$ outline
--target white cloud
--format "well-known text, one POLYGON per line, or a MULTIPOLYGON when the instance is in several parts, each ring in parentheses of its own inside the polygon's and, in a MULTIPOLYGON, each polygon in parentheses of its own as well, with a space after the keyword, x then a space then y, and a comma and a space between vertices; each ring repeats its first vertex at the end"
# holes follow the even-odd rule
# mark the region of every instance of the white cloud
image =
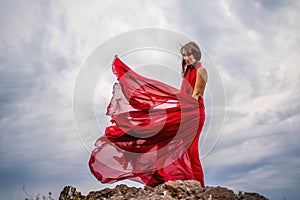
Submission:
POLYGON ((207 181, 211 183, 217 180, 238 189, 240 187, 245 190, 253 188, 252 185, 256 185, 255 189, 261 188, 279 190, 285 184, 289 185, 291 190, 297 187, 297 181, 292 181, 295 185, 291 185, 291 177, 299 177, 298 162, 291 162, 287 164, 291 170, 291 174, 280 175, 280 171, 287 167, 270 161, 283 154, 289 159, 293 159, 299 150, 297 146, 299 139, 297 135, 299 128, 298 123, 300 119, 299 112, 299 81, 300 71, 298 66, 299 60, 299 49, 295 45, 299 43, 299 35, 300 27, 296 25, 299 21, 298 3, 289 1, 284 3, 272 2, 272 9, 263 1, 249 2, 223 1, 213 9, 206 9, 214 3, 208 5, 198 4, 187 4, 184 8, 189 9, 192 16, 201 26, 192 27, 193 37, 203 44, 215 62, 223 80, 227 98, 226 107, 227 116, 223 133, 218 144, 211 154, 204 161, 207 174, 207 181), (272 186, 272 182, 278 182, 272 186), (268 188, 262 187, 268 184, 268 188), (241 178, 234 177, 235 174, 241 178), (202 15, 197 15, 198 11, 202 15))
MULTIPOLYGON (((47 182, 53 186, 69 180, 74 180, 74 185, 87 178, 91 183, 94 179, 87 166, 89 155, 77 137, 74 126, 72 108, 72 95, 77 72, 84 58, 96 47, 101 43, 119 33, 142 27, 168 27, 177 26, 177 22, 172 25, 166 20, 166 16, 176 19, 176 15, 172 12, 177 8, 167 2, 157 2, 155 6, 149 1, 137 1, 129 3, 112 1, 106 2, 93 1, 88 3, 81 1, 59 2, 37 2, 31 3, 9 2, 1 6, 1 26, 6 28, 1 29, 1 75, 2 79, 1 88, 1 99, 5 100, 1 105, 1 161, 1 173, 18 176, 18 182, 25 183, 29 188, 42 189, 33 185, 35 181, 47 182), (69 177, 61 176, 67 172, 72 172, 69 177), (22 164, 23 175, 15 172, 20 170, 22 164)), ((10 189, 6 192, 12 191, 16 192, 16 189, 10 189)), ((17 189, 19 196, 23 192, 17 189)), ((104 107, 98 109, 105 111, 104 107)), ((13 183, 12 188, 18 183, 13 183)))
MULTIPOLYGON (((1 134, 1 170, 22 164, 33 170, 37 167, 36 180, 41 176, 44 181, 46 170, 57 177, 69 170, 81 177, 72 179, 79 185, 94 180, 87 167, 88 154, 76 136, 73 120, 72 105, 72 94, 79 66, 92 50, 108 39, 122 32, 144 27, 161 27, 188 34, 202 45, 215 62, 223 80, 227 96, 227 119, 222 137, 214 151, 204 161, 210 169, 207 177, 214 177, 212 173, 218 174, 225 168, 231 178, 227 183, 233 187, 251 188, 251 181, 260 180, 258 185, 274 182, 273 188, 278 188, 285 184, 299 184, 293 180, 299 176, 299 161, 294 157, 298 152, 298 143, 299 101, 299 91, 300 71, 298 66, 300 53, 298 45, 300 37, 299 16, 299 3, 290 0, 284 3, 259 1, 248 2, 225 1, 207 3, 191 1, 159 1, 154 4, 150 1, 108 1, 104 2, 94 1, 76 1, 28 2, 13 1, 1 2, 0 11, 0 39, 0 65, 1 75, 0 100, 1 118, 0 122, 1 134), (278 154, 285 155, 286 159, 280 160, 289 164, 274 164, 272 159, 278 154), (245 174, 243 178, 235 177, 236 172, 228 170, 238 165, 245 174), (289 169, 280 183, 276 178, 285 167, 289 169), (255 163, 259 166, 250 166, 255 163)), ((98 187, 96 180, 91 187, 98 187)), ((101 108, 105 113, 105 105, 101 104, 101 108)), ((67 178, 61 182, 72 180, 67 178)), ((25 175, 22 180, 26 182, 25 175)))

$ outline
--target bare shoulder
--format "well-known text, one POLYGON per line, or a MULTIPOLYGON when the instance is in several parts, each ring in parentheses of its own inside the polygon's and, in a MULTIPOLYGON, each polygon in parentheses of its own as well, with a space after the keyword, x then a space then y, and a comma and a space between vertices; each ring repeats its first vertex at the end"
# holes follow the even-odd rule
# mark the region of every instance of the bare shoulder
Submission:
POLYGON ((207 81, 207 71, 203 66, 197 69, 198 75, 202 75, 201 76, 205 81, 206 83, 207 81))

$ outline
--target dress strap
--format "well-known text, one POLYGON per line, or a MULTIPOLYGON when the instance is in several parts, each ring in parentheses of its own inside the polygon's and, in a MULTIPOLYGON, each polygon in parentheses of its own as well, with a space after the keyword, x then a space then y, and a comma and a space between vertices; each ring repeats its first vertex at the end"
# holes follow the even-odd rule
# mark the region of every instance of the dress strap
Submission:
POLYGON ((201 68, 202 67, 202 63, 199 61, 198 61, 196 66, 194 67, 197 69, 201 68))

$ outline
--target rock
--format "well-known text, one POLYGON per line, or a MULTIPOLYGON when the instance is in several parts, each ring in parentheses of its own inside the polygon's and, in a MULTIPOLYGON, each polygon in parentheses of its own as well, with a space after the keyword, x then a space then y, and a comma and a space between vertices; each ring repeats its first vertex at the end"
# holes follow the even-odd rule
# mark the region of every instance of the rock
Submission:
POLYGON ((242 194, 242 198, 240 199, 245 200, 266 200, 268 199, 263 196, 257 193, 253 193, 245 192, 246 193, 242 194))
POLYGON ((165 193, 176 199, 187 199, 187 198, 192 196, 194 197, 196 192, 200 193, 203 192, 203 188, 201 186, 200 182, 191 180, 183 181, 178 180, 176 181, 170 181, 163 184, 159 185, 156 187, 155 188, 156 193, 163 194, 161 193, 165 193))
POLYGON ((228 200, 226 199, 235 200, 236 198, 236 197, 233 191, 226 188, 220 187, 206 187, 201 191, 197 191, 195 196, 196 196, 197 199, 221 199, 228 200))
POLYGON ((66 186, 63 190, 60 195, 59 200, 115 200, 169 200, 180 199, 193 200, 195 199, 210 200, 266 200, 268 199, 259 194, 255 193, 243 193, 241 192, 237 195, 231 190, 224 187, 208 187, 202 188, 200 183, 198 181, 190 180, 182 181, 178 180, 176 181, 169 181, 153 188, 148 186, 144 186, 144 188, 129 187, 125 184, 121 184, 112 189, 111 188, 107 188, 97 191, 92 191, 86 196, 81 195, 81 193, 76 191, 76 188, 70 186, 66 186))
POLYGON ((76 191, 76 188, 75 188, 71 186, 65 186, 63 190, 60 194, 59 200, 70 200, 70 199, 74 200, 78 200, 85 199, 85 196, 82 196, 81 193, 76 191))

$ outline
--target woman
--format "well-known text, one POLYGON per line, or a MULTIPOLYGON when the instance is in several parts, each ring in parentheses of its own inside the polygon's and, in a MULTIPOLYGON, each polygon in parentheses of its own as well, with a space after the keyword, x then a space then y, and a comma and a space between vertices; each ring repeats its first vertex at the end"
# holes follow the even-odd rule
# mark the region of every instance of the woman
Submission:
MULTIPOLYGON (((200 62, 201 56, 201 52, 199 46, 194 42, 190 42, 186 44, 181 48, 181 53, 183 57, 182 64, 182 69, 183 81, 181 87, 181 91, 191 95, 194 98, 201 104, 203 105, 203 96, 207 80, 207 73, 206 69, 202 66, 200 62)), ((191 145, 188 149, 188 153, 191 158, 191 164, 194 171, 194 176, 196 180, 200 181, 202 186, 204 186, 204 176, 198 153, 199 152, 198 147, 198 142, 203 125, 204 124, 205 116, 204 105, 200 110, 200 116, 202 116, 199 121, 199 129, 195 138, 191 145)))
POLYGON ((199 157, 198 142, 204 122, 205 116, 203 101, 203 95, 207 79, 207 73, 199 61, 201 57, 201 51, 195 42, 190 42, 182 47, 180 51, 183 57, 182 62, 182 71, 183 79, 180 91, 179 90, 161 82, 146 78, 137 74, 117 57, 113 60, 113 70, 119 82, 114 85, 113 96, 107 108, 107 115, 111 116, 111 122, 115 124, 107 127, 104 135, 97 140, 89 162, 90 169, 97 179, 103 183, 112 183, 119 180, 128 179, 136 181, 152 186, 171 180, 198 180, 205 188, 203 172, 199 157))

